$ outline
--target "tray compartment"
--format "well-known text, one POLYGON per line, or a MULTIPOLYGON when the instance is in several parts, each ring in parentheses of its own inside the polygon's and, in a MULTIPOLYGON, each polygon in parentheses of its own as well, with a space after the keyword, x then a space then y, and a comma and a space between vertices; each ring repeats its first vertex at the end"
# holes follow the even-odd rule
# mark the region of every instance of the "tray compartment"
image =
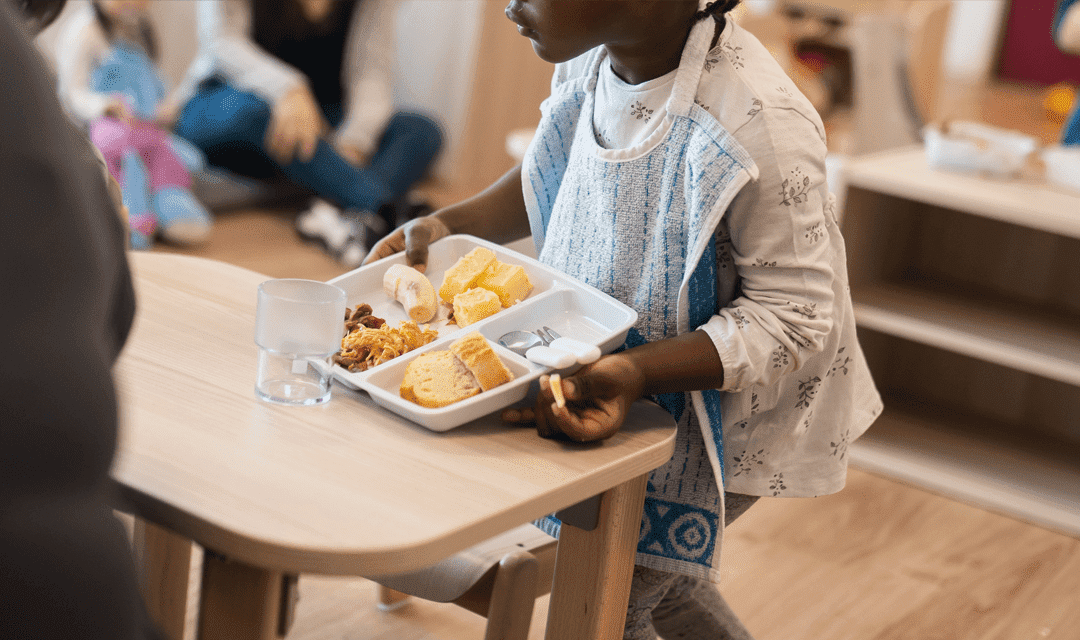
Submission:
POLYGON ((602 299, 578 288, 556 290, 539 297, 530 299, 528 307, 523 307, 519 313, 509 313, 497 314, 475 325, 482 335, 494 344, 505 333, 515 330, 535 331, 543 326, 547 326, 562 336, 597 345, 603 353, 609 353, 623 344, 627 332, 636 320, 636 313, 610 299, 602 299))
MULTIPOLYGON (((399 388, 408 364, 423 352, 419 350, 407 353, 365 373, 360 385, 378 405, 434 431, 444 431, 484 416, 526 398, 531 382, 541 375, 543 368, 531 363, 497 344, 492 344, 493 349, 515 377, 509 382, 467 399, 442 408, 426 408, 400 397, 399 388)), ((432 343, 433 350, 446 350, 455 339, 446 338, 432 343)))
MULTIPOLYGON (((429 250, 429 260, 425 274, 437 291, 441 285, 446 271, 460 258, 477 246, 483 246, 493 251, 500 262, 523 266, 534 288, 523 302, 498 312, 496 316, 512 310, 557 286, 557 276, 550 269, 528 258, 497 245, 466 236, 451 236, 433 244, 429 250)), ((402 306, 383 292, 382 283, 385 272, 392 264, 406 264, 404 254, 398 254, 348 272, 329 281, 345 290, 347 295, 347 305, 351 308, 365 302, 372 307, 374 315, 383 318, 394 327, 401 321, 409 319, 402 306)))

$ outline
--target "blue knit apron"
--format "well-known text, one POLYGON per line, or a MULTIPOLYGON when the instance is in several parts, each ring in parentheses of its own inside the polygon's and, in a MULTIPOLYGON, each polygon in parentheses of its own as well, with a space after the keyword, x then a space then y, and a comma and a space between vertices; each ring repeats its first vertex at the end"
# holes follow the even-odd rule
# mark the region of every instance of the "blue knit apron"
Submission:
MULTIPOLYGON (((713 20, 704 20, 692 28, 675 80, 664 124, 645 142, 631 150, 605 150, 598 144, 593 125, 595 89, 606 51, 602 46, 590 53, 589 74, 558 87, 542 106, 542 119, 522 165, 523 187, 531 228, 540 261, 594 286, 635 309, 640 314, 625 343, 627 348, 694 330, 717 313, 715 231, 735 195, 758 171, 746 152, 714 118, 694 101, 714 27, 713 20)), ((674 459, 650 474, 636 563, 648 567, 717 581, 723 521, 722 459, 723 455, 719 391, 666 394, 655 398, 679 423, 674 459)), ((556 535, 559 522, 549 517, 541 526, 556 535)))

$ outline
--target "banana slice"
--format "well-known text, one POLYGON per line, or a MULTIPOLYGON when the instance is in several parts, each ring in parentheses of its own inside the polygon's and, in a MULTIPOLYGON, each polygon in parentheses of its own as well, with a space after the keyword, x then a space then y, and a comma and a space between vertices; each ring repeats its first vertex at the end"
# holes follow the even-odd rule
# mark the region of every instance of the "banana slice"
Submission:
POLYGON ((388 268, 384 275, 383 282, 383 290, 392 298, 401 303, 409 317, 417 323, 428 322, 437 313, 438 305, 434 288, 426 276, 413 268, 403 264, 395 264, 388 268))

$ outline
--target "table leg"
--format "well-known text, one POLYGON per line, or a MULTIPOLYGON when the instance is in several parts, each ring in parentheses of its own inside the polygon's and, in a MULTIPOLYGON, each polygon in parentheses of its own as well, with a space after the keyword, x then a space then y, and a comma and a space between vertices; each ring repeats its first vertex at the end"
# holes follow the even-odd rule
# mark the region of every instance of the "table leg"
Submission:
POLYGON ((617 640, 622 638, 644 499, 647 474, 606 491, 601 497, 599 523, 595 530, 587 532, 564 523, 560 534, 545 637, 549 640, 617 640))
POLYGON ((187 615, 188 586, 192 551, 192 541, 136 517, 133 530, 133 548, 137 565, 141 573, 140 580, 147 609, 151 618, 168 640, 183 640, 187 615))
POLYGON ((282 610, 284 575, 280 572, 258 568, 231 560, 206 549, 203 566, 201 601, 197 640, 275 640, 279 637, 280 619, 282 610))

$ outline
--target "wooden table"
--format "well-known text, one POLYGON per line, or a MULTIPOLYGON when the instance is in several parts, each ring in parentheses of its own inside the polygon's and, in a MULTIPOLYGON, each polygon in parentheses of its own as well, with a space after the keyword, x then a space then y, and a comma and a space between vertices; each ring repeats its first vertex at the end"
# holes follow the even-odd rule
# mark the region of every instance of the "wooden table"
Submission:
POLYGON ((136 549, 149 564, 148 603, 153 615, 173 638, 182 632, 190 540, 206 548, 199 632, 200 640, 276 638, 289 595, 286 576, 304 573, 374 576, 419 569, 520 524, 601 494, 599 526, 592 532, 566 525, 560 543, 547 629, 547 638, 621 638, 647 473, 670 459, 675 429, 670 417, 656 406, 641 402, 626 428, 609 440, 584 446, 541 439, 530 429, 506 427, 492 416, 442 434, 429 431, 375 406, 366 395, 335 386, 331 402, 319 407, 280 407, 255 400, 256 349, 253 338, 256 287, 266 276, 217 261, 159 253, 132 253, 139 308, 133 333, 115 370, 121 405, 121 435, 113 476, 139 522, 136 549))

